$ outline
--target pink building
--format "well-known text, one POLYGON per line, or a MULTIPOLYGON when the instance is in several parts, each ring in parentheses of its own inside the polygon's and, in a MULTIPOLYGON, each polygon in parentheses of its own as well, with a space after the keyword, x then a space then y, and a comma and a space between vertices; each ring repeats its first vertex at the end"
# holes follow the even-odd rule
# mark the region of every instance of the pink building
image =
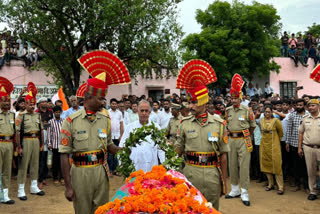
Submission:
MULTIPOLYGON (((275 93, 279 94, 282 96, 294 96, 296 86, 304 86, 304 89, 299 91, 299 97, 304 94, 313 95, 320 95, 320 85, 309 78, 309 76, 314 66, 313 60, 309 59, 309 67, 304 67, 299 63, 299 67, 295 67, 293 61, 289 58, 278 57, 273 59, 281 66, 280 73, 271 72, 270 76, 262 77, 257 77, 252 81, 254 84, 258 83, 263 90, 265 82, 269 82, 275 93)), ((56 93, 58 89, 51 76, 46 76, 44 71, 30 71, 23 66, 23 62, 21 61, 12 60, 10 66, 4 65, 0 70, 0 75, 6 77, 14 84, 15 88, 14 92, 12 94, 12 100, 16 99, 19 95, 22 88, 26 86, 29 81, 34 82, 39 88, 38 98, 42 97, 42 96, 50 98, 56 93)), ((134 79, 130 85, 110 86, 107 98, 109 100, 112 98, 120 99, 123 94, 134 94, 138 96, 145 95, 148 97, 151 96, 158 99, 162 96, 165 97, 174 93, 180 94, 180 90, 176 88, 176 79, 175 77, 168 79, 156 79, 154 75, 153 79, 144 79, 140 77, 137 78, 137 84, 134 79)), ((88 78, 88 74, 84 71, 81 77, 81 82, 84 82, 88 78)))
MULTIPOLYGON (((38 87, 38 93, 37 98, 44 97, 51 98, 55 93, 56 95, 58 89, 53 80, 51 76, 46 76, 44 71, 29 71, 27 68, 23 67, 23 62, 21 61, 11 60, 11 65, 9 66, 4 65, 0 70, 0 75, 5 77, 9 79, 14 85, 15 89, 12 94, 12 100, 14 100, 18 97, 20 93, 22 88, 26 86, 30 81, 34 82, 38 87)), ((162 96, 166 97, 168 95, 175 93, 179 94, 181 91, 175 88, 176 84, 176 78, 165 79, 156 79, 154 75, 153 79, 144 79, 140 77, 137 78, 137 83, 134 79, 130 85, 110 86, 107 98, 109 100, 112 98, 120 99, 123 94, 134 94, 138 96, 144 95, 159 98, 162 96)), ((81 82, 85 82, 88 77, 88 73, 84 71, 81 77, 81 82)))
POLYGON ((290 58, 278 57, 274 59, 277 64, 281 66, 280 73, 272 72, 270 74, 270 85, 274 90, 274 92, 283 96, 285 95, 290 96, 294 96, 296 86, 303 86, 303 89, 298 92, 299 97, 305 94, 310 95, 320 95, 320 84, 310 79, 310 74, 314 68, 314 61, 310 57, 308 62, 309 66, 307 67, 302 66, 299 62, 298 67, 295 67, 294 62, 290 58))

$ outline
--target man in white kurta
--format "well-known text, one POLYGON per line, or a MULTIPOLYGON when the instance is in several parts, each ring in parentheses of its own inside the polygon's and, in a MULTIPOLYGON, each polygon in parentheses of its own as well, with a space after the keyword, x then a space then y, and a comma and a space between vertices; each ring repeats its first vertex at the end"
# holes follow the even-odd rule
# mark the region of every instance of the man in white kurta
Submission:
MULTIPOLYGON (((162 164, 165 159, 165 155, 164 151, 160 150, 157 145, 156 146, 150 136, 146 136, 146 141, 142 141, 141 145, 137 145, 137 146, 132 148, 132 152, 131 153, 130 158, 133 162, 136 170, 142 169, 144 172, 151 171, 152 167, 159 164, 159 159, 162 164)), ((139 103, 138 110, 139 120, 131 123, 125 127, 125 130, 120 142, 120 147, 124 146, 126 140, 134 130, 143 126, 142 124, 151 125, 149 118, 151 111, 151 107, 149 102, 143 100, 139 103)), ((160 130, 160 126, 157 124, 154 125, 160 130)))

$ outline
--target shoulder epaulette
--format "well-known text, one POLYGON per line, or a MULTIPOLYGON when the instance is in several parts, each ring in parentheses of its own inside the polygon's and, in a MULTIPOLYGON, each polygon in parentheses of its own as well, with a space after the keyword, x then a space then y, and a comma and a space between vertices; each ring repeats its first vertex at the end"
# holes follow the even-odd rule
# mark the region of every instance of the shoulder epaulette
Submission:
POLYGON ((224 123, 224 121, 226 125, 226 121, 218 116, 214 115, 213 116, 212 115, 213 119, 221 123, 224 123))
POLYGON ((65 120, 70 123, 72 122, 72 120, 80 116, 81 114, 81 110, 78 110, 78 111, 68 116, 65 120))
POLYGON ((309 114, 307 114, 302 117, 303 118, 305 118, 309 116, 309 114))
POLYGON ((233 106, 230 106, 225 109, 228 110, 229 110, 233 108, 233 106))
POLYGON ((193 116, 194 115, 188 115, 190 116, 183 117, 181 118, 180 123, 184 122, 183 121, 191 119, 193 116))
POLYGON ((247 106, 242 104, 241 104, 240 105, 241 107, 247 110, 251 109, 247 106))

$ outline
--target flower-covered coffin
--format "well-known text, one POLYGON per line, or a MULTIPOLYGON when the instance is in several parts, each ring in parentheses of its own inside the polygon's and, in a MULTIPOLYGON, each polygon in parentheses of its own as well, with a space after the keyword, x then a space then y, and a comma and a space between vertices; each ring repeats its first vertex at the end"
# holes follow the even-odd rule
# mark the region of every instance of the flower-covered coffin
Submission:
POLYGON ((162 166, 154 166, 150 172, 145 173, 141 170, 131 173, 130 177, 127 179, 125 185, 118 190, 112 201, 98 208, 95 213, 97 214, 128 213, 158 213, 162 214, 179 213, 210 213, 219 214, 220 212, 216 211, 212 206, 194 186, 180 173, 173 170, 168 171, 162 166))

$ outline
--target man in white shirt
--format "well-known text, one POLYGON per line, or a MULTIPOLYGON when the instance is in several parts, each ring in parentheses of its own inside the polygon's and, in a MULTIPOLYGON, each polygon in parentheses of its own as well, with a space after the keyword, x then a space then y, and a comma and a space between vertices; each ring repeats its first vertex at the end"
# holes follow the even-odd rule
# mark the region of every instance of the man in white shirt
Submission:
MULTIPOLYGON (((132 151, 129 158, 133 161, 136 170, 142 169, 144 172, 151 171, 152 167, 159 164, 158 158, 162 164, 165 159, 165 153, 156 146, 150 136, 146 136, 146 141, 142 141, 140 145, 135 146, 137 147, 132 147, 132 151)), ((120 142, 120 147, 124 146, 126 140, 134 130, 143 126, 144 125, 151 125, 149 118, 151 111, 151 107, 148 101, 143 100, 139 102, 138 111, 139 119, 136 121, 131 123, 126 127, 123 135, 120 142)), ((159 125, 155 124, 158 129, 160 129, 159 125)))
MULTIPOLYGON (((114 98, 113 97, 110 101, 110 105, 111 109, 109 112, 109 114, 111 121, 111 131, 113 143, 117 146, 119 146, 119 142, 123 133, 124 130, 123 125, 123 120, 122 113, 117 109, 118 105, 118 101, 114 98)), ((110 175, 112 176, 112 174, 116 174, 117 163, 117 159, 116 156, 110 153, 108 155, 108 163, 110 171, 110 175)))
POLYGON ((153 101, 152 103, 153 109, 150 115, 150 119, 152 123, 153 122, 159 124, 160 124, 160 116, 159 118, 160 113, 159 108, 160 106, 158 101, 153 101))
POLYGON ((124 115, 124 128, 126 128, 126 126, 133 122, 138 120, 139 119, 138 112, 138 104, 135 102, 131 104, 132 111, 127 111, 129 110, 128 108, 124 115))
POLYGON ((170 101, 166 99, 165 101, 164 99, 163 106, 163 110, 159 116, 160 118, 160 124, 159 124, 161 128, 162 129, 166 129, 168 126, 170 120, 172 116, 172 114, 170 108, 170 101))
POLYGON ((262 89, 260 88, 258 83, 257 82, 255 89, 256 91, 256 95, 260 96, 259 97, 263 95, 262 89))

